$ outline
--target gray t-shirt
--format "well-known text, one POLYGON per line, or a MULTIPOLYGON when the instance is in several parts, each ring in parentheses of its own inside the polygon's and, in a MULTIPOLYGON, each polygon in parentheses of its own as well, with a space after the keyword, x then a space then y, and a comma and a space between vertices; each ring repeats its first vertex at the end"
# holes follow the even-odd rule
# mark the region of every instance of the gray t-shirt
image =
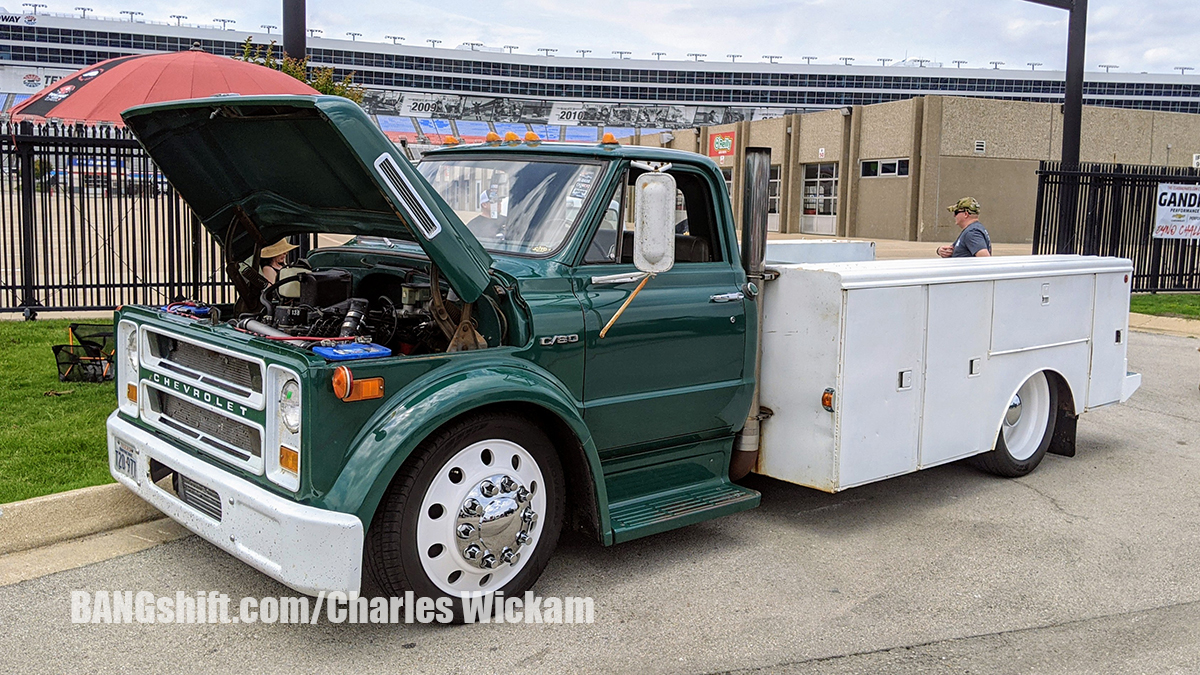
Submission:
POLYGON ((986 230, 980 222, 976 221, 964 228, 955 242, 952 257, 973 257, 981 250, 986 249, 990 254, 992 250, 990 238, 986 230))

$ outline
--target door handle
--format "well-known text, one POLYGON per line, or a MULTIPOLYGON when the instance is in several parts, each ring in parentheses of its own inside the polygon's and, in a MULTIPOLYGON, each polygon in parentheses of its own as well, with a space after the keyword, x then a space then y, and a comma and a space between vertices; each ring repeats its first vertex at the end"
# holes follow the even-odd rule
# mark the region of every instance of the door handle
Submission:
POLYGON ((741 291, 729 293, 711 295, 709 301, 715 303, 725 303, 739 301, 744 299, 744 295, 741 291))

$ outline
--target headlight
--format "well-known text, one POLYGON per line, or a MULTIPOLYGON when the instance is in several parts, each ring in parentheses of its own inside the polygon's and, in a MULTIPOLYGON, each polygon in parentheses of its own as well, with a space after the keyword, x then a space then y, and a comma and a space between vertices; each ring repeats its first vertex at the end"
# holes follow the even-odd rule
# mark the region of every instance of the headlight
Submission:
POLYGON ((299 389, 299 384, 294 380, 290 379, 285 382, 280 391, 279 408, 280 418, 287 429, 293 433, 298 433, 300 429, 301 415, 299 389))
POLYGON ((126 342, 125 354, 130 375, 138 372, 138 333, 136 329, 132 329, 127 332, 125 338, 126 342))

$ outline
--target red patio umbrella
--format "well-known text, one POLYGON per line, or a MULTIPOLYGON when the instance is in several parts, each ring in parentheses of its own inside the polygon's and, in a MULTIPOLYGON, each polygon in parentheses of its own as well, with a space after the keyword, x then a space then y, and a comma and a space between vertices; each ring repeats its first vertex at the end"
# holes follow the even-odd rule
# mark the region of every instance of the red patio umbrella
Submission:
POLYGON ((12 109, 11 114, 14 120, 38 121, 55 118, 71 123, 109 122, 121 125, 120 112, 136 105, 226 94, 292 94, 311 95, 319 92, 287 74, 256 64, 214 55, 193 47, 193 50, 166 54, 150 54, 119 57, 84 68, 52 85, 12 109))

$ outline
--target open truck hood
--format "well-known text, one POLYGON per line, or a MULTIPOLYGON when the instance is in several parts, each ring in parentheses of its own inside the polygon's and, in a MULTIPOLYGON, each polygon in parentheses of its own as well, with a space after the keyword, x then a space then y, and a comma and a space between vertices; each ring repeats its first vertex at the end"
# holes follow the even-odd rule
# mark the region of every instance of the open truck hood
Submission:
POLYGON ((121 114, 150 156, 210 232, 234 259, 245 259, 253 253, 255 244, 267 245, 287 235, 324 232, 387 237, 418 242, 462 300, 475 302, 489 283, 492 258, 423 177, 374 124, 360 107, 345 98, 330 96, 249 96, 210 98, 137 106, 121 114))

